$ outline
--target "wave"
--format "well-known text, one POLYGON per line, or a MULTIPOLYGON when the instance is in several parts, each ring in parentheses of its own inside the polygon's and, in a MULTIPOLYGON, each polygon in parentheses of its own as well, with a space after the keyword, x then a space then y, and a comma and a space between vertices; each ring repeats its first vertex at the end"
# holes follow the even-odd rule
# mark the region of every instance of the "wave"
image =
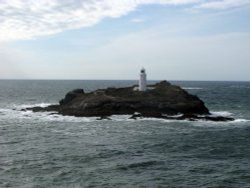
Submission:
MULTIPOLYGON (((35 113, 30 110, 24 111, 22 111, 22 109, 35 106, 39 106, 44 107, 52 104, 47 103, 41 103, 39 104, 31 104, 15 106, 15 108, 11 109, 0 109, 1 118, 2 118, 15 121, 14 120, 16 119, 45 122, 85 122, 106 121, 110 121, 107 119, 99 120, 98 121, 99 117, 83 117, 65 116, 61 115, 56 112, 35 112, 35 113)), ((125 121, 130 122, 151 121, 156 121, 164 123, 172 123, 176 122, 180 123, 184 123, 191 122, 188 120, 173 120, 154 118, 146 118, 130 119, 131 115, 114 115, 110 117, 111 122, 112 121, 123 122, 125 121)), ((241 123, 250 122, 250 120, 244 118, 240 119, 238 118, 233 121, 227 122, 215 122, 203 120, 200 120, 192 122, 192 124, 206 122, 204 123, 220 124, 237 123, 241 123)), ((217 116, 232 117, 233 114, 227 111, 213 111, 215 112, 211 112, 211 116, 217 116)), ((177 115, 172 117, 177 117, 182 115, 180 114, 177 115)))
POLYGON ((17 105, 13 105, 14 108, 18 109, 22 109, 36 107, 42 107, 43 108, 54 104, 50 103, 39 103, 37 104, 27 104, 17 105))
POLYGON ((129 164, 117 165, 117 168, 120 170, 126 170, 138 168, 149 168, 149 167, 151 168, 152 166, 163 165, 164 163, 163 161, 159 161, 151 160, 149 161, 144 161, 132 163, 129 164))
MULTIPOLYGON (((22 111, 23 107, 38 106, 36 105, 22 105, 12 109, 0 109, 1 118, 2 118, 15 121, 14 120, 16 119, 21 120, 45 122, 89 122, 102 121, 106 121, 127 122, 131 122, 150 121, 171 122, 177 122, 175 121, 181 122, 178 120, 168 120, 156 118, 141 118, 134 120, 136 119, 130 119, 131 115, 114 115, 110 116, 110 119, 105 119, 99 120, 100 117, 84 117, 66 116, 59 114, 56 112, 33 112, 30 110, 22 111)), ((46 104, 40 104, 43 106, 46 104)), ((184 123, 187 120, 183 120, 184 123)))
POLYGON ((183 116, 185 114, 180 114, 182 113, 175 115, 171 115, 163 114, 161 115, 168 117, 177 118, 183 116))
MULTIPOLYGON (((22 121, 26 120, 27 121, 46 122, 88 122, 97 121, 96 118, 97 117, 79 117, 69 116, 65 116, 58 114, 55 112, 33 112, 30 110, 22 111, 23 107, 25 106, 29 107, 32 105, 21 105, 16 108, 12 109, 0 109, 1 119, 6 119, 9 121, 14 121, 18 119, 18 121, 22 121)), ((40 104, 43 106, 46 104, 40 104)))
POLYGON ((230 117, 233 115, 231 112, 225 111, 213 111, 209 113, 211 113, 210 117, 211 116, 217 116, 230 117))
POLYGON ((250 122, 250 119, 236 119, 233 121, 231 122, 238 123, 250 122))

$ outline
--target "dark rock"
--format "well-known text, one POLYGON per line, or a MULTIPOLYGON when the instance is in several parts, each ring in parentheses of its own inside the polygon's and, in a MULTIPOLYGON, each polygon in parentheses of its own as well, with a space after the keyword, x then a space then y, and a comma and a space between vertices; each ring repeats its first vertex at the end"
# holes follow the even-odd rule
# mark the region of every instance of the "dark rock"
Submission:
POLYGON ((170 86, 171 84, 165 80, 163 81, 162 81, 156 84, 156 86, 170 86))
POLYGON ((80 94, 84 94, 84 90, 82 89, 76 89, 71 91, 66 94, 64 99, 60 100, 59 104, 61 105, 65 105, 69 103, 70 102, 80 94))
POLYGON ((60 115, 57 113, 51 113, 48 115, 60 115))
POLYGON ((136 119, 142 117, 152 117, 168 119, 179 119, 177 120, 187 119, 192 121, 195 120, 202 119, 214 121, 223 121, 231 119, 220 117, 217 118, 209 116, 209 111, 206 107, 203 101, 202 101, 196 96, 190 94, 178 86, 172 85, 165 80, 154 85, 150 85, 148 90, 144 92, 134 90, 134 87, 118 88, 110 88, 98 90, 86 94, 82 89, 73 90, 66 94, 65 98, 61 100, 59 105, 53 105, 43 108, 39 107, 29 108, 35 112, 42 111, 54 111, 60 114, 81 117, 89 117, 93 116, 100 117, 99 119, 107 119, 106 117, 113 115, 132 115, 131 118, 136 119), (169 115, 175 115, 180 113, 184 115, 177 118, 170 117, 169 115), (134 113, 138 111, 138 115, 134 113), (202 115, 204 116, 197 116, 202 115))
POLYGON ((84 94, 84 90, 82 89, 75 89, 71 91, 73 93, 84 94))
POLYGON ((43 107, 34 107, 30 108, 27 108, 27 110, 32 110, 33 112, 37 112, 46 111, 43 107))
POLYGON ((143 115, 139 113, 135 113, 128 119, 134 119, 143 118, 143 115))
POLYGON ((204 118, 205 120, 214 121, 220 122, 223 121, 232 121, 235 119, 230 117, 216 116, 218 117, 205 116, 204 118))

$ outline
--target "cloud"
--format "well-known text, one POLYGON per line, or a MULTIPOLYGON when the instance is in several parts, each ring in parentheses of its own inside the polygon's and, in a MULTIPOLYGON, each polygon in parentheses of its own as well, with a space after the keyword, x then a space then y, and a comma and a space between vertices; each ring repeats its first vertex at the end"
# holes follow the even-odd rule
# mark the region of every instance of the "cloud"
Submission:
POLYGON ((135 18, 130 21, 132 22, 137 23, 141 23, 146 21, 143 19, 135 18))
POLYGON ((45 0, 0 0, 0 41, 24 40, 36 38, 36 37, 49 35, 61 32, 65 30, 87 27, 93 26, 106 17, 116 18, 125 15, 134 10, 141 5, 153 4, 178 5, 184 5, 188 4, 202 8, 217 8, 224 7, 224 8, 244 5, 249 4, 249 0, 222 0, 224 1, 212 0, 208 1, 202 0, 118 0, 45 0))
POLYGON ((235 7, 239 7, 247 5, 250 5, 250 0, 213 0, 215 1, 211 1, 205 2, 195 7, 197 8, 201 8, 205 9, 203 8, 210 9, 226 9, 235 7))

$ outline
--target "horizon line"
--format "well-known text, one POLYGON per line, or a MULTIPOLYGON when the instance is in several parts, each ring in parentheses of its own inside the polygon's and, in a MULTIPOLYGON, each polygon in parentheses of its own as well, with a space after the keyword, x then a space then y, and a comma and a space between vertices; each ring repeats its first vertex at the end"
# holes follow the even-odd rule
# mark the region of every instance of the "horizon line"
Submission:
MULTIPOLYGON (((136 79, 24 79, 0 78, 0 81, 139 81, 136 79)), ((146 81, 153 81, 151 82, 158 81, 163 81, 165 80, 170 82, 173 81, 173 82, 177 81, 197 82, 250 82, 250 80, 192 80, 186 79, 188 80, 183 80, 167 79, 150 79, 146 81)))

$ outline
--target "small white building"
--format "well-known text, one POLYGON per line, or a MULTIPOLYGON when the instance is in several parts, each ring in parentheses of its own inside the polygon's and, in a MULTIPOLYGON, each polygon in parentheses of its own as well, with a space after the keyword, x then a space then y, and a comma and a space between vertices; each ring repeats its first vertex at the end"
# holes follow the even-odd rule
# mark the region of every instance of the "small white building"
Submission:
POLYGON ((139 91, 146 91, 147 89, 147 79, 146 70, 143 68, 142 67, 140 74, 139 87, 139 91))

